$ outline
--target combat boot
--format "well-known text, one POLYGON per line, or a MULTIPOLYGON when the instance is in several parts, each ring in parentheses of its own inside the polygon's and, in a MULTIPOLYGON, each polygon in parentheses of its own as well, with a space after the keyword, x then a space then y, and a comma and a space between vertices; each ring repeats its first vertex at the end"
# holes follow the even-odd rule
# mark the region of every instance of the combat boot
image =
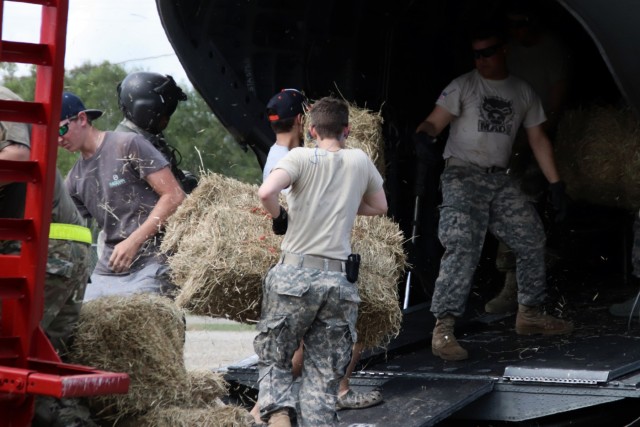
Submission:
POLYGON ((287 409, 283 409, 278 411, 271 414, 268 421, 268 427, 291 427, 291 423, 288 410, 287 409))
POLYGON ((513 313, 518 309, 517 294, 517 284, 515 271, 507 271, 505 274, 504 286, 497 296, 485 304, 485 312, 493 314, 513 313))
POLYGON ((538 307, 532 307, 519 304, 515 328, 517 334, 524 335, 540 334, 547 335, 555 335, 568 334, 573 331, 573 323, 552 316, 545 313, 538 307))
POLYGON ((612 304, 609 308, 609 313, 614 316, 619 317, 627 317, 631 316, 633 310, 633 316, 637 316, 640 311, 640 299, 638 296, 634 296, 629 299, 621 303, 616 304, 612 304))
POLYGON ((437 319, 432 338, 432 351, 433 355, 437 356, 443 359, 443 360, 454 361, 464 360, 468 358, 468 352, 459 345, 454 335, 455 318, 449 314, 441 319, 437 319))

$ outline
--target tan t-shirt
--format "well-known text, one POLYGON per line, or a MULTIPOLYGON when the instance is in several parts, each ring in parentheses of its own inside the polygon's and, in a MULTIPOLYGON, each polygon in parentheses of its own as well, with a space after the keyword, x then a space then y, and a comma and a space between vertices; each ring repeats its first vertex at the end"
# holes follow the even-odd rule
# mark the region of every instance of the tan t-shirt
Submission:
POLYGON ((301 148, 292 149, 274 168, 285 170, 291 178, 291 189, 287 196, 288 212, 289 218, 288 229, 281 247, 282 251, 344 260, 351 252, 351 232, 358 208, 364 195, 373 193, 382 189, 383 179, 368 156, 361 149, 343 149, 336 152, 331 152, 317 148, 301 148))
MULTIPOLYGON (((25 145, 30 148, 29 126, 23 123, 3 121, 0 124, 0 142, 5 140, 25 145)), ((16 94, 4 86, 0 86, 0 99, 4 100, 19 101, 23 100, 16 94)))

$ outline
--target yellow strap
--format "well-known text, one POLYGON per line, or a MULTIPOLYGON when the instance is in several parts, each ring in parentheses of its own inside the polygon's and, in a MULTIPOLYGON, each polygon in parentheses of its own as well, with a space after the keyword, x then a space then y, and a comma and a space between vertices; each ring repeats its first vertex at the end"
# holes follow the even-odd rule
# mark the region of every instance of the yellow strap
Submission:
POLYGON ((51 239, 76 241, 78 242, 92 244, 92 235, 89 228, 77 225, 57 223, 51 223, 49 237, 51 239))

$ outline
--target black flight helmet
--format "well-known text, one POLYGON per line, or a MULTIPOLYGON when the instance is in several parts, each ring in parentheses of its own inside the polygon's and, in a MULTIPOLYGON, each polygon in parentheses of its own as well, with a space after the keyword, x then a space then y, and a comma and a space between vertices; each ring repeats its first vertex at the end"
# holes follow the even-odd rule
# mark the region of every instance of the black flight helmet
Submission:
POLYGON ((179 101, 186 101, 187 97, 171 76, 150 72, 133 72, 126 76, 122 82, 118 84, 117 89, 119 107, 127 118, 139 127, 153 134, 161 133, 167 126, 170 118, 175 111, 179 101))

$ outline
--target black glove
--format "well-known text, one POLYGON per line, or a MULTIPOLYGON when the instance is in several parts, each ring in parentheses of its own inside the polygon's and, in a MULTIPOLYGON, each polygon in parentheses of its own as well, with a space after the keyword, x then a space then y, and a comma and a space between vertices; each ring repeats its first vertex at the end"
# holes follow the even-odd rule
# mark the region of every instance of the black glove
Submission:
POLYGON ((569 199, 565 191, 565 182, 559 181, 549 185, 551 203, 555 211, 555 222, 557 223, 561 222, 565 220, 568 212, 569 204, 569 199))
POLYGON ((198 179, 195 175, 188 171, 183 170, 183 178, 181 178, 180 183, 185 193, 189 194, 197 187, 198 183, 198 179))
POLYGON ((280 206, 280 212, 278 217, 272 219, 272 229, 275 235, 283 235, 286 233, 288 224, 288 217, 287 212, 284 207, 280 206))
POLYGON ((441 157, 438 148, 436 144, 437 138, 431 136, 424 132, 413 133, 412 137, 415 147, 416 155, 420 161, 424 162, 433 163, 437 162, 441 157))

